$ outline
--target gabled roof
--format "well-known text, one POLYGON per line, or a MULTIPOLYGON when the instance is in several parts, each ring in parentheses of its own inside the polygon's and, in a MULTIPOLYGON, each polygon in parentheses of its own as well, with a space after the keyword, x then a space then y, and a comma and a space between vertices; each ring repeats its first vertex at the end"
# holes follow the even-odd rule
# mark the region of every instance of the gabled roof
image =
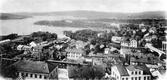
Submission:
POLYGON ((140 70, 142 70, 144 75, 150 75, 151 74, 148 67, 144 64, 140 65, 130 65, 126 67, 128 70, 133 71, 137 69, 140 70))
POLYGON ((31 61, 25 60, 21 60, 17 62, 12 65, 13 66, 17 69, 16 70, 23 72, 37 73, 48 74, 52 72, 56 67, 56 66, 50 63, 39 61, 31 61))
POLYGON ((158 69, 158 71, 159 71, 161 75, 165 74, 166 70, 162 69, 158 69))
POLYGON ((136 68, 136 66, 132 65, 130 65, 126 67, 129 71, 134 71, 138 69, 138 70, 142 70, 140 68, 136 68))
POLYGON ((142 70, 144 75, 151 75, 150 69, 144 64, 139 65, 135 66, 136 68, 142 70))
POLYGON ((74 48, 68 48, 64 51, 69 52, 81 53, 82 54, 86 52, 84 50, 79 48, 80 49, 74 48))
POLYGON ((121 76, 129 76, 129 75, 125 67, 126 66, 124 66, 120 64, 116 64, 115 66, 116 66, 121 76))

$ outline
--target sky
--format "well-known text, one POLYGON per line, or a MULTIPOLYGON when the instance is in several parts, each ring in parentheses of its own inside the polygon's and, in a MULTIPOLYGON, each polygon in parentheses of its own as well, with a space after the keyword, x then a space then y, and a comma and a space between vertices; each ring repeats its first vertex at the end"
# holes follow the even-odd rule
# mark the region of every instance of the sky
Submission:
POLYGON ((165 3, 167 3, 167 0, 0 0, 0 12, 45 12, 62 11, 80 10, 91 10, 95 11, 112 12, 131 12, 135 12, 152 11, 166 11, 166 7, 165 3))

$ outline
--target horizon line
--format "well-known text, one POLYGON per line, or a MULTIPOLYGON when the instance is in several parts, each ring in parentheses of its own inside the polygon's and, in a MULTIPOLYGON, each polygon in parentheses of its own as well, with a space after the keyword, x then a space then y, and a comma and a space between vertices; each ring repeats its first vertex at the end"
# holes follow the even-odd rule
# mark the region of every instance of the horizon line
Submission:
POLYGON ((59 12, 71 12, 80 11, 84 11, 87 12, 85 11, 90 12, 96 12, 109 13, 138 13, 151 12, 162 12, 166 13, 167 11, 163 10, 154 10, 146 11, 132 12, 125 12, 111 11, 104 11, 90 10, 63 10, 61 11, 38 11, 40 12, 36 11, 31 12, 29 11, 25 11, 11 12, 2 12, 4 11, 0 12, 1 13, 46 13, 59 12))

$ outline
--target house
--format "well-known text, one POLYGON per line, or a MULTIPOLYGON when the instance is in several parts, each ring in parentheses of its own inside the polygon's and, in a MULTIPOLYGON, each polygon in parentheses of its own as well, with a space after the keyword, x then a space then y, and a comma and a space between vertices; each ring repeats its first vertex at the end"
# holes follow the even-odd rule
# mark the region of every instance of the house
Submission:
POLYGON ((75 44, 76 48, 83 48, 88 44, 82 41, 76 41, 75 44))
POLYGON ((23 50, 27 51, 31 50, 32 47, 31 46, 23 45, 18 45, 17 48, 17 50, 23 50))
POLYGON ((129 47, 129 41, 122 41, 121 44, 121 46, 129 47))
POLYGON ((133 39, 129 40, 131 41, 123 41, 121 42, 121 46, 130 47, 132 47, 137 48, 138 44, 137 46, 138 43, 137 40, 133 39))
POLYGON ((111 42, 112 41, 116 43, 120 43, 122 41, 122 37, 114 36, 111 38, 111 42))
POLYGON ((57 67, 54 65, 48 62, 35 61, 21 60, 19 61, 18 61, 11 65, 12 66, 17 70, 16 74, 19 75, 17 76, 25 79, 57 79, 57 74, 58 76, 57 71, 57 67))
POLYGON ((104 54, 110 54, 110 48, 105 48, 104 50, 104 54))
POLYGON ((130 41, 130 45, 128 46, 133 47, 137 48, 137 41, 135 39, 131 39, 130 41))
POLYGON ((152 27, 149 29, 149 33, 156 33, 157 31, 156 32, 156 27, 152 27))
POLYGON ((111 67, 111 77, 113 77, 117 80, 151 80, 151 75, 148 68, 144 65, 129 65, 127 66, 119 64, 117 64, 111 67))
POLYGON ((30 43, 28 44, 33 47, 37 46, 37 44, 33 41, 30 43))
POLYGON ((70 47, 80 48, 84 48, 88 43, 78 40, 77 41, 72 39, 72 41, 71 39, 69 46, 70 44, 70 47))
POLYGON ((82 49, 72 48, 68 48, 66 49, 67 55, 67 59, 71 59, 76 60, 82 57, 85 53, 86 52, 82 49))
POLYGON ((154 78, 157 78, 164 75, 166 71, 166 68, 160 65, 146 64, 146 65, 150 70, 151 73, 154 78))
POLYGON ((68 69, 64 69, 60 68, 58 70, 58 80, 69 80, 68 71, 68 69))
POLYGON ((22 50, 23 45, 18 45, 17 48, 17 50, 22 50))
POLYGON ((151 71, 152 76, 156 79, 159 78, 159 77, 164 75, 166 71, 167 70, 153 70, 155 71, 151 71))

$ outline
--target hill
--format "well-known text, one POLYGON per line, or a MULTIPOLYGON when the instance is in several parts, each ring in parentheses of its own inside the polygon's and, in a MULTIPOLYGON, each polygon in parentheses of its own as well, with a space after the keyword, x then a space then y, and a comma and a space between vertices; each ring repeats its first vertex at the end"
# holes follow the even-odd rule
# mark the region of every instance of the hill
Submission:
POLYGON ((151 11, 147 12, 133 13, 126 13, 110 12, 106 12, 90 11, 83 10, 79 10, 77 11, 65 11, 53 12, 49 12, 33 13, 29 13, 25 12, 21 13, 16 13, 19 14, 23 14, 31 16, 69 16, 80 17, 84 17, 90 19, 104 18, 115 19, 146 19, 159 18, 157 19, 162 18, 160 19, 165 18, 165 12, 163 11, 151 11))
POLYGON ((30 17, 30 16, 23 15, 19 15, 10 13, 0 13, 0 20, 4 20, 15 19, 22 19, 30 17))

